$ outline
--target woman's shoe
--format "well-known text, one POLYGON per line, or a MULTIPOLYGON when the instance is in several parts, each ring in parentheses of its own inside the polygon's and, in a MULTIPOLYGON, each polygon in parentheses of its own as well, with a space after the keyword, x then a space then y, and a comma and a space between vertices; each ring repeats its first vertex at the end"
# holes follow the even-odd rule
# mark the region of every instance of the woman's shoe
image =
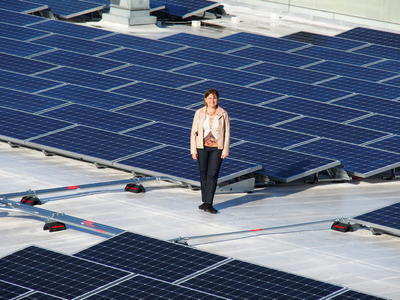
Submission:
POLYGON ((204 211, 214 214, 216 214, 219 212, 210 204, 208 204, 206 208, 205 207, 204 211))
POLYGON ((201 210, 205 210, 207 206, 207 203, 203 203, 199 206, 197 207, 201 210))

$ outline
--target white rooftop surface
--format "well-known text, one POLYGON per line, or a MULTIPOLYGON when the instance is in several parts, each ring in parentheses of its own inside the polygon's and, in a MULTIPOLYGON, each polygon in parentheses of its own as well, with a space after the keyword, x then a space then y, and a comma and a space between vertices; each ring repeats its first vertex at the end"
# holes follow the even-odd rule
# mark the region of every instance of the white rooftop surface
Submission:
MULTIPOLYGON (((210 238, 191 239, 188 243, 191 247, 339 285, 362 292, 390 299, 400 299, 400 238, 388 235, 373 235, 367 229, 349 233, 342 233, 330 230, 333 219, 340 217, 352 217, 399 201, 400 182, 366 180, 347 183, 273 185, 258 189, 250 194, 220 194, 215 196, 215 206, 220 212, 214 215, 198 210, 201 193, 166 182, 145 182, 146 193, 136 194, 122 192, 116 192, 50 201, 40 207, 164 240, 168 240, 180 237, 213 234, 312 222, 327 220, 320 223, 210 238)), ((12 148, 6 143, 0 143, 0 194, 116 180, 131 178, 129 173, 109 168, 98 169, 92 164, 58 156, 45 157, 41 152, 25 148, 12 148)), ((66 254, 73 254, 105 239, 89 233, 72 230, 51 233, 43 230, 43 222, 36 217, 16 212, 4 212, 0 211, 0 258, 31 245, 35 245, 66 254)), ((229 27, 210 27, 194 28, 182 25, 158 29, 151 26, 130 29, 133 33, 151 37, 157 37, 182 31, 218 37, 237 31, 249 31, 274 36, 284 35, 302 30, 331 35, 350 28, 343 25, 325 25, 283 20, 273 22, 260 11, 248 6, 239 7, 227 1, 226 12, 237 15, 241 23, 231 24, 225 20, 220 20, 220 25, 229 27)), ((52 195, 45 195, 40 198, 44 201, 52 195)), ((81 191, 68 191, 71 196, 81 191)), ((97 26, 110 28, 100 22, 97 26)))

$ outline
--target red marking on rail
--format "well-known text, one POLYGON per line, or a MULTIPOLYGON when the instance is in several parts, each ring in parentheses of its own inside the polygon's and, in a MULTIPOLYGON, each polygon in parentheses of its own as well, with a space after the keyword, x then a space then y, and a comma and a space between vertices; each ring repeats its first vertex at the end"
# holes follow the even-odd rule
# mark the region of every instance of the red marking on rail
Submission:
POLYGON ((104 233, 107 233, 107 231, 100 229, 96 229, 96 231, 104 233))
POLYGON ((345 227, 337 225, 334 225, 334 227, 344 229, 345 227))
POLYGON ((134 190, 138 190, 137 189, 136 187, 128 187, 128 189, 134 190))
POLYGON ((84 225, 85 225, 89 227, 95 227, 95 222, 87 220, 84 221, 80 223, 84 225))
POLYGON ((80 187, 76 185, 74 186, 67 186, 66 189, 69 190, 79 189, 80 187))
POLYGON ((261 231, 266 229, 263 228, 259 228, 250 230, 251 231, 261 231))
POLYGON ((55 226, 50 227, 52 228, 63 228, 66 226, 62 225, 59 225, 55 226))

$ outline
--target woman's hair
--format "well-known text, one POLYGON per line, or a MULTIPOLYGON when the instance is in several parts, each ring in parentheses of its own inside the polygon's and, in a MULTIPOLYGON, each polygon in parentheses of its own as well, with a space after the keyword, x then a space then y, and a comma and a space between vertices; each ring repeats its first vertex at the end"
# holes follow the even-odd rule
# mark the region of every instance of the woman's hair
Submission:
MULTIPOLYGON (((217 99, 218 101, 219 99, 219 92, 215 89, 211 89, 207 90, 204 94, 204 105, 207 106, 205 99, 210 95, 213 94, 217 99)), ((217 102, 217 106, 218 108, 218 104, 217 102)))

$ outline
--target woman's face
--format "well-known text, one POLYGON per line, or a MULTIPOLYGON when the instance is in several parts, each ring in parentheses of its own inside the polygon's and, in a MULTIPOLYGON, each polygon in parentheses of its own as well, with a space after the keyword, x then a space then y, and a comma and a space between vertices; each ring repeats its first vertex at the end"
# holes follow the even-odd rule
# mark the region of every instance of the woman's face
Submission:
POLYGON ((218 99, 215 94, 210 93, 212 94, 210 94, 205 98, 206 106, 210 108, 216 108, 218 104, 218 99))

